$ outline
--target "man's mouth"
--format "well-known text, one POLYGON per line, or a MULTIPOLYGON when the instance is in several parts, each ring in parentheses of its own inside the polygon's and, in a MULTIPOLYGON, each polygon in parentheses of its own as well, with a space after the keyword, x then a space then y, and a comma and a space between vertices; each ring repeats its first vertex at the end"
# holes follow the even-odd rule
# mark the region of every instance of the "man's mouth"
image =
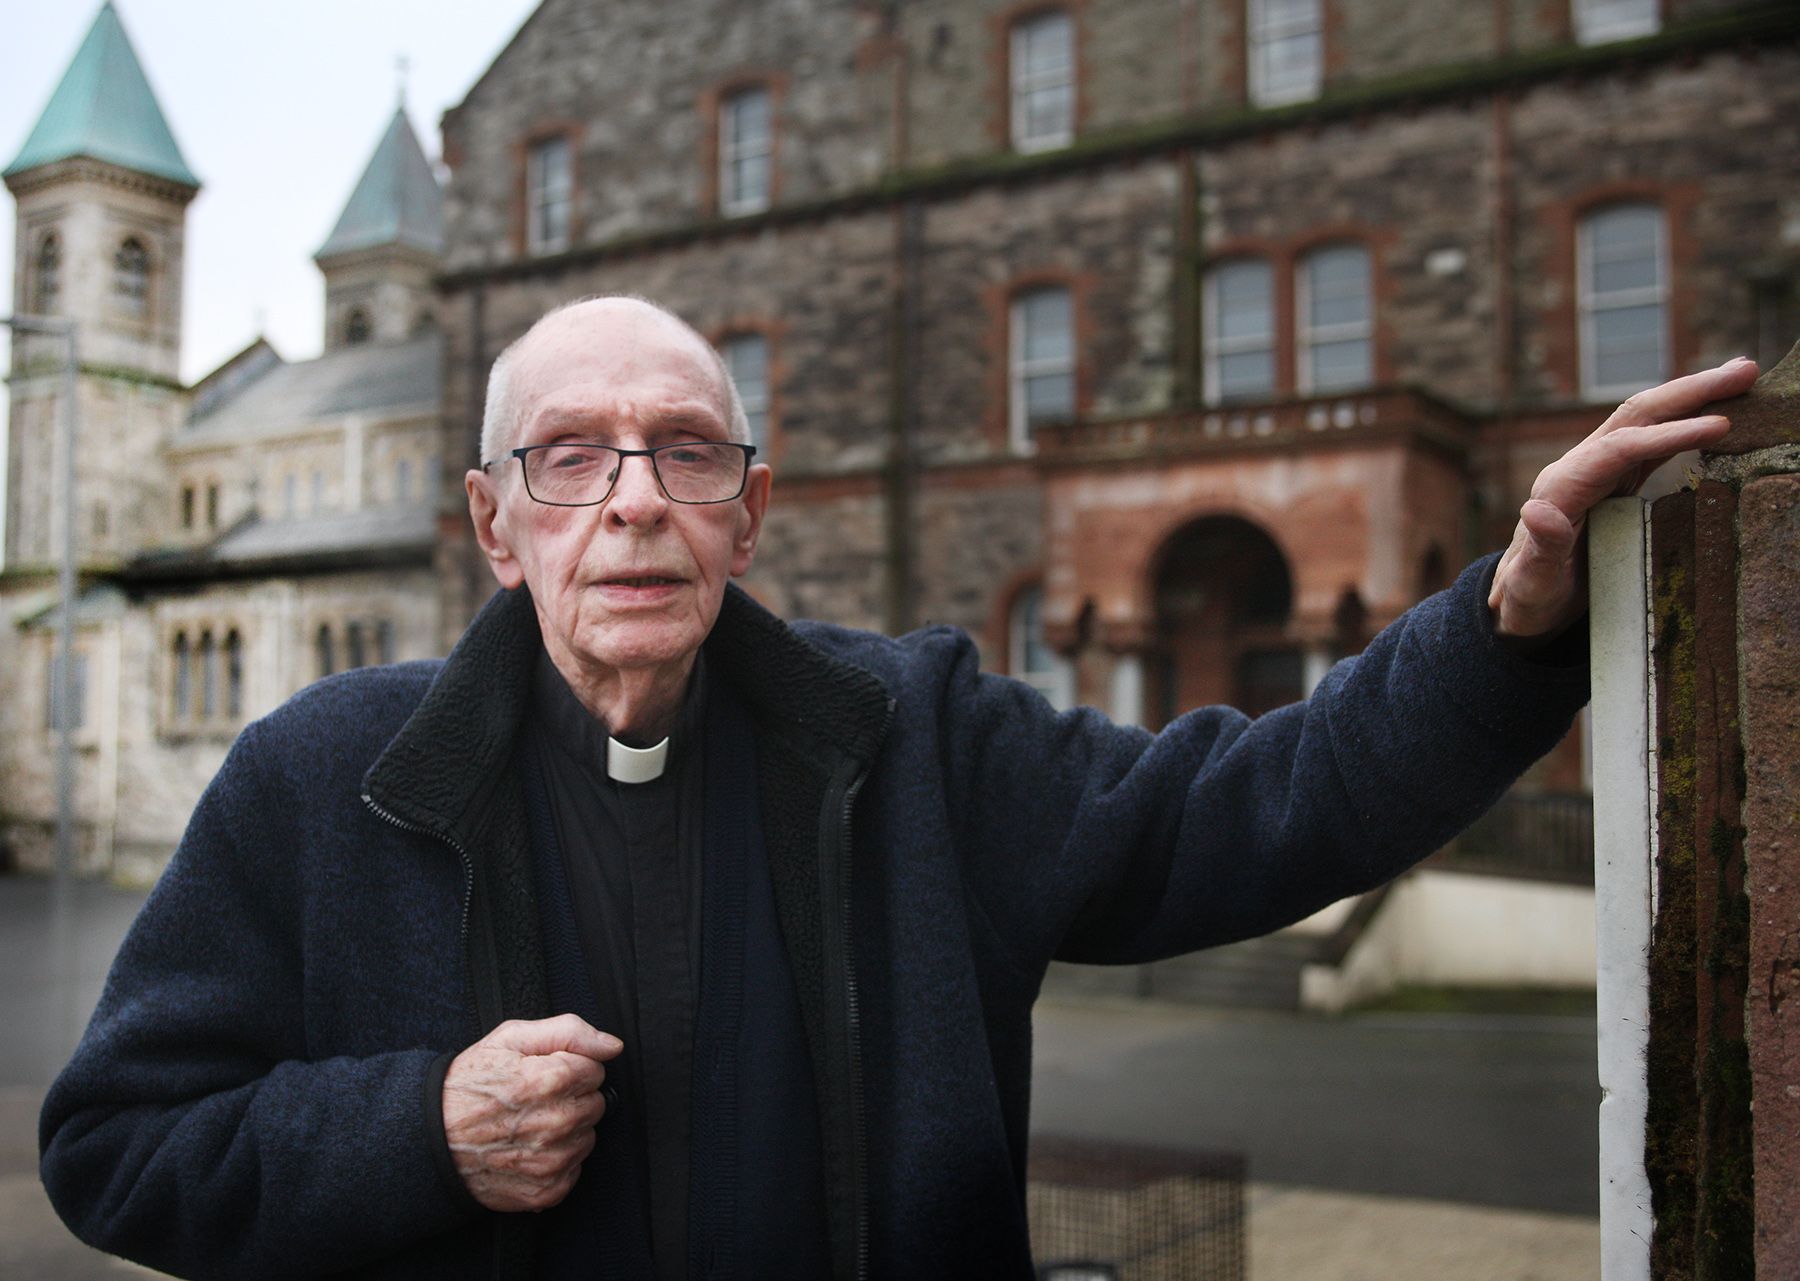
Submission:
POLYGON ((660 576, 652 575, 648 576, 624 577, 605 580, 606 585, 642 588, 677 584, 682 580, 660 576))

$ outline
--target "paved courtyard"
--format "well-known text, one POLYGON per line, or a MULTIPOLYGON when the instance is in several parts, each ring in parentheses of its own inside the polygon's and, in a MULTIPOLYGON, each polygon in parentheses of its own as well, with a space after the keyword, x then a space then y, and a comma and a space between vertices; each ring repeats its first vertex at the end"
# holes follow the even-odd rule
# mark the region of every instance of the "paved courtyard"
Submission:
MULTIPOLYGON (((1033 1124, 1040 1133, 1239 1151, 1248 1156, 1249 1275, 1256 1281, 1591 1281, 1597 1276, 1594 1032, 1582 1021, 1415 1016, 1332 1020, 1200 1011, 1174 1005, 1073 1001, 1039 1005, 1033 1124)), ((0 1277, 82 1281, 147 1274, 80 1246, 58 1224, 36 1180, 35 1119, 43 1091, 99 993, 105 971, 142 895, 86 883, 73 887, 68 943, 56 941, 49 885, 25 878, 0 878, 0 1188, 0 1277)))

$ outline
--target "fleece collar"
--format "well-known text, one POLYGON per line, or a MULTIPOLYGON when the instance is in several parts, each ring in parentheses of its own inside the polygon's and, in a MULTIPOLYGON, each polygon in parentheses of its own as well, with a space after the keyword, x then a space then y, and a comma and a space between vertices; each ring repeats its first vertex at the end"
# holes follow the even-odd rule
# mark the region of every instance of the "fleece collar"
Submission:
MULTIPOLYGON (((533 666, 543 646, 535 610, 527 589, 500 590, 485 604, 455 647, 417 708, 364 777, 364 794, 394 816, 469 848, 509 763, 528 707, 533 666)), ((734 585, 728 585, 718 620, 704 647, 709 670, 736 687, 760 732, 782 739, 828 774, 847 764, 866 766, 872 760, 884 731, 890 699, 884 685, 870 672, 823 652, 734 585)))

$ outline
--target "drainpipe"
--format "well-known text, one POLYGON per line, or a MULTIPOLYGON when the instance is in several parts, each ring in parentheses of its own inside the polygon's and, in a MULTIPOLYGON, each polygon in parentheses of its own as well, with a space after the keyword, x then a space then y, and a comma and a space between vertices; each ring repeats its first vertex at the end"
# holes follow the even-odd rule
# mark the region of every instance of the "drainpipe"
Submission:
POLYGON ((899 206, 894 213, 894 289, 891 312, 887 463, 883 474, 885 527, 886 597, 886 630, 895 636, 916 627, 917 597, 914 570, 918 525, 916 517, 917 461, 915 449, 918 411, 917 384, 922 323, 920 302, 924 208, 915 196, 899 206))

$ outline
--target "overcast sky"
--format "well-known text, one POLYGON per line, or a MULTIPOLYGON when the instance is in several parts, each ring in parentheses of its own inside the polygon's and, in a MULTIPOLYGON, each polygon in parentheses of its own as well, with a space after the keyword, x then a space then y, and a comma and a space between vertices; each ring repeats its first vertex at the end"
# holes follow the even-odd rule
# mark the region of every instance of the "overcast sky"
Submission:
MULTIPOLYGON (((318 355, 322 338, 323 283, 310 257, 325 240, 392 114, 398 90, 397 58, 408 59, 408 108, 428 157, 439 156, 439 115, 457 103, 536 6, 537 0, 314 0, 303 6, 247 0, 118 0, 114 3, 183 154, 204 185, 188 209, 182 374, 191 383, 263 332, 289 360, 318 355)), ((101 7, 100 0, 64 0, 60 3, 8 3, 0 57, 0 168, 15 158, 101 7)), ((15 204, 6 192, 0 206, 0 311, 11 311, 15 204)))

